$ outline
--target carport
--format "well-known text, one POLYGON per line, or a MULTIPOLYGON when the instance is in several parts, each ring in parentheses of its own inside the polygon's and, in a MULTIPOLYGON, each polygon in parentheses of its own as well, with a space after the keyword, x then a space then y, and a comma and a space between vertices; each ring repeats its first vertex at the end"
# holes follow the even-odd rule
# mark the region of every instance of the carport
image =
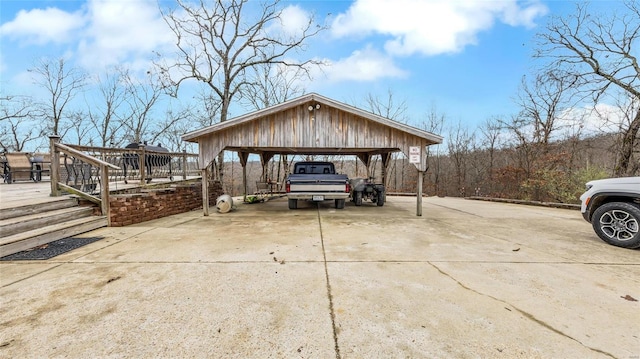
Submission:
MULTIPOLYGON (((259 154, 263 168, 276 154, 283 155, 355 155, 368 169, 374 156, 380 155, 382 166, 382 181, 386 184, 388 167, 393 152, 403 152, 415 166, 418 173, 417 190, 417 216, 422 216, 422 185, 424 173, 427 169, 426 156, 426 146, 442 143, 442 137, 374 114, 314 93, 310 93, 295 99, 182 135, 182 140, 198 143, 199 149, 199 165, 203 179, 209 176, 209 164, 223 151, 237 151, 243 170, 243 189, 247 190, 246 165, 250 154, 259 154)), ((205 216, 209 215, 208 188, 203 185, 203 211, 205 216)))

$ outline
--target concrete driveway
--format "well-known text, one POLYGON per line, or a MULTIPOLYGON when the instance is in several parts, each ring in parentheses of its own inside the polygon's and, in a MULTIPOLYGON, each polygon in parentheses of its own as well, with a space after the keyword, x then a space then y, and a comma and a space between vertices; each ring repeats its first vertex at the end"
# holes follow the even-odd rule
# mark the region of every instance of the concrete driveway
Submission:
POLYGON ((87 233, 104 239, 44 262, 0 262, 0 357, 54 357, 328 358, 640 358, 640 270, 640 251, 612 247, 599 240, 577 211, 443 198, 425 198, 423 217, 415 217, 415 198, 390 197, 383 208, 368 204, 336 211, 329 203, 319 206, 302 203, 299 210, 288 211, 286 198, 248 206, 240 204, 235 212, 204 217, 201 210, 122 228, 106 228, 87 233))

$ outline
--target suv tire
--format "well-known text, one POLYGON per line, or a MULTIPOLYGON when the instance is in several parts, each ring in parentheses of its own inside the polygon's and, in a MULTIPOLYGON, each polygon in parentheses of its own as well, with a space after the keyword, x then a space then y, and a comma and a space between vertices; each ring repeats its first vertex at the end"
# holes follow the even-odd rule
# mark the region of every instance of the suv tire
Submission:
POLYGON ((592 221, 593 228, 598 236, 604 241, 612 245, 631 249, 640 247, 640 206, 632 203, 620 202, 611 202, 602 205, 593 212, 592 221))

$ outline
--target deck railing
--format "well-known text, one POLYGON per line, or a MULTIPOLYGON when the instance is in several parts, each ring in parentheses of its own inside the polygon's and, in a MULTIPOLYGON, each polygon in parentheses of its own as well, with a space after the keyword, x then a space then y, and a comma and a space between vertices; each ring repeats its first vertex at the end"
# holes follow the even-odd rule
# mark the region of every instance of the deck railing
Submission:
POLYGON ((51 166, 51 196, 60 196, 61 189, 79 196, 90 201, 100 205, 102 215, 106 216, 109 225, 110 220, 109 189, 109 169, 119 170, 119 167, 85 154, 77 150, 59 142, 60 136, 50 136, 51 166), (66 171, 66 177, 64 182, 61 181, 61 169, 64 167, 66 171), (99 197, 95 196, 99 193, 99 197))
POLYGON ((66 145, 91 156, 121 168, 115 171, 110 171, 110 176, 109 180, 112 182, 120 182, 139 181, 141 185, 148 183, 154 178, 166 178, 172 180, 176 177, 181 176, 184 181, 189 177, 200 176, 200 171, 198 167, 198 154, 183 152, 167 152, 149 151, 144 144, 137 148, 111 148, 73 145, 66 145))
POLYGON ((119 149, 62 144, 58 136, 50 136, 51 170, 51 196, 59 196, 61 190, 74 194, 99 205, 103 215, 110 219, 109 194, 109 182, 115 183, 122 181, 126 183, 130 180, 140 181, 141 186, 147 184, 154 178, 160 178, 165 177, 173 181, 174 175, 181 176, 185 180, 190 176, 199 176, 200 172, 198 168, 198 155, 184 152, 178 153, 151 151, 146 150, 144 144, 136 149, 119 149))

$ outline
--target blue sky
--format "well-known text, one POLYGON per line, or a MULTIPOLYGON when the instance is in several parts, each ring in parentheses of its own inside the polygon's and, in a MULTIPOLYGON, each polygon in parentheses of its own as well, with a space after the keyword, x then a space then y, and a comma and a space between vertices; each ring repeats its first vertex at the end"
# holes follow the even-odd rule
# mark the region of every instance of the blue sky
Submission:
MULTIPOLYGON (((308 92, 315 92, 351 104, 363 106, 363 99, 369 94, 385 99, 388 92, 392 92, 397 102, 406 101, 411 124, 418 125, 425 119, 425 114, 434 107, 452 123, 460 122, 473 128, 492 116, 510 116, 518 111, 513 101, 522 77, 533 72, 536 64, 531 56, 535 46, 534 34, 543 30, 548 17, 573 12, 575 3, 567 1, 465 0, 417 0, 295 1, 281 2, 288 10, 287 20, 294 24, 313 14, 318 22, 326 24, 329 29, 310 41, 307 51, 299 56, 321 59, 331 64, 304 86, 308 92)), ((0 4, 0 96, 15 95, 41 95, 27 70, 41 57, 66 58, 68 63, 95 75, 109 65, 120 64, 137 70, 150 66, 151 51, 172 49, 172 38, 160 17, 156 0, 76 0, 54 1, 3 0, 0 4)), ((597 1, 592 4, 593 11, 602 11, 616 5, 618 1, 597 1)), ((234 107, 232 115, 237 117, 245 112, 242 108, 234 107)), ((171 5, 171 1, 161 0, 162 5, 171 5)))

